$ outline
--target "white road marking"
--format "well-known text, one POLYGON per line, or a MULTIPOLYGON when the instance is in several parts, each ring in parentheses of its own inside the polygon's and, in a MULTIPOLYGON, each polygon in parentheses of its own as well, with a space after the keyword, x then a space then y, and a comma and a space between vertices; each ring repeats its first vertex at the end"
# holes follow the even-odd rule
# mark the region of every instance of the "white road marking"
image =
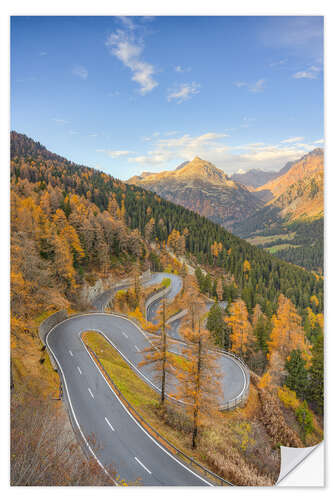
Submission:
POLYGON ((88 388, 88 390, 92 398, 94 398, 94 396, 90 388, 88 388))
POLYGON ((115 432, 115 430, 107 418, 106 416, 105 419, 105 420, 113 432, 114 430, 115 432))
POLYGON ((134 457, 137 462, 150 474, 151 474, 151 472, 140 460, 136 457, 134 457))
MULTIPOLYGON (((180 465, 209 486, 214 486, 205 479, 189 468, 182 462, 181 462, 149 434, 145 429, 134 417, 129 411, 110 385, 105 376, 97 366, 97 368, 100 374, 103 378, 106 384, 109 388, 125 411, 134 422, 148 437, 150 439, 166 454, 172 459, 180 465)), ((115 346, 112 341, 107 338, 104 333, 100 330, 94 329, 106 338, 119 353, 120 352, 115 346)), ((96 363, 90 354, 81 337, 81 341, 85 349, 92 361, 96 364, 96 363)), ((135 368, 135 366, 124 356, 127 362, 135 368)), ((143 375, 144 379, 146 377, 143 375)))
POLYGON ((77 368, 79 372, 80 376, 82 373, 82 372, 79 366, 77 366, 77 368))
POLYGON ((125 338, 128 338, 128 335, 124 332, 122 330, 122 334, 123 334, 125 338))
MULTIPOLYGON (((133 369, 135 371, 139 374, 140 377, 147 381, 147 383, 157 390, 159 393, 161 389, 157 386, 136 367, 136 365, 131 362, 117 347, 110 339, 110 338, 105 335, 101 330, 97 329, 93 329, 93 331, 96 331, 102 335, 105 339, 123 358, 133 369)), ((175 400, 183 404, 185 404, 185 402, 181 400, 176 400, 173 396, 169 396, 170 400, 175 400)), ((87 349, 81 337, 81 341, 82 345, 85 347, 86 351, 87 349)), ((147 338, 148 342, 152 345, 150 340, 147 338)), ((106 314, 104 313, 92 313, 95 314, 106 314)), ((133 325, 137 327, 139 330, 139 327, 133 323, 133 325)), ((113 316, 118 316, 115 314, 113 314, 113 316)), ((181 343, 185 345, 184 341, 181 343)))
POLYGON ((73 354, 71 350, 69 350, 70 357, 71 355, 73 358, 73 354))
MULTIPOLYGON (((68 390, 67 383, 62 367, 54 352, 48 342, 49 336, 62 324, 72 321, 72 318, 67 318, 59 323, 49 331, 46 337, 46 342, 51 352, 54 357, 61 372, 68 397, 71 410, 78 428, 86 445, 91 453, 93 455, 100 466, 109 477, 111 477, 90 446, 81 428, 72 405, 70 395, 68 390)), ((134 422, 148 437, 172 459, 195 476, 208 485, 211 486, 213 485, 182 463, 158 443, 135 419, 128 411, 118 396, 109 385, 108 382, 102 372, 98 370, 100 374, 120 404, 128 414, 129 416, 134 422)), ((129 365, 133 367, 138 373, 152 385, 154 385, 130 362, 116 347, 111 340, 107 338, 105 334, 100 330, 94 329, 95 331, 99 331, 105 338, 123 357, 129 365)), ((109 317, 111 316, 120 318, 124 320, 122 316, 115 314, 110 315, 103 312, 98 312, 94 313, 85 313, 80 315, 80 317, 89 316, 104 316, 109 317)), ((127 318, 126 321, 130 323, 150 342, 149 336, 139 327, 134 322, 127 318)), ((87 352, 94 363, 94 361, 89 352, 87 352)), ((116 485, 119 484, 112 478, 116 485)), ((82 344, 86 348, 83 342, 81 337, 82 344)))
MULTIPOLYGON (((51 332, 55 330, 55 328, 59 326, 60 323, 54 327, 50 330, 46 336, 45 341, 55 360, 61 372, 66 392, 67 392, 68 400, 74 419, 82 437, 85 444, 91 453, 95 458, 98 464, 108 477, 113 481, 116 486, 119 486, 119 484, 110 474, 99 459, 90 445, 79 423, 75 412, 73 407, 65 376, 61 365, 56 355, 48 343, 48 338, 51 332)), ((62 323, 68 320, 67 319, 60 322, 62 323)), ((105 381, 107 384, 106 380, 105 381)))
POLYGON ((140 350, 135 344, 134 346, 138 353, 139 351, 140 353, 140 350))

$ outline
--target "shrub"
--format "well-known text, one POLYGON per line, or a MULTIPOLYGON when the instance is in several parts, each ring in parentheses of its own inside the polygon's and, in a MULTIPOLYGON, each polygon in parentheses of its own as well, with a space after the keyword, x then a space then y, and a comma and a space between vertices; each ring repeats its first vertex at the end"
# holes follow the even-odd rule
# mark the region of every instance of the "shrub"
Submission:
POLYGON ((284 405, 284 406, 288 408, 292 408, 294 411, 299 407, 300 403, 298 399, 297 400, 296 392, 290 389, 286 386, 281 387, 283 388, 278 388, 278 389, 277 393, 280 400, 284 405))
POLYGON ((302 434, 302 438, 304 442, 306 441, 306 437, 314 431, 313 418, 312 414, 309 410, 308 405, 306 401, 305 401, 295 410, 296 417, 300 425, 302 434))
POLYGON ((164 278, 162 282, 162 286, 163 288, 167 288, 169 287, 171 283, 171 279, 169 278, 164 278))

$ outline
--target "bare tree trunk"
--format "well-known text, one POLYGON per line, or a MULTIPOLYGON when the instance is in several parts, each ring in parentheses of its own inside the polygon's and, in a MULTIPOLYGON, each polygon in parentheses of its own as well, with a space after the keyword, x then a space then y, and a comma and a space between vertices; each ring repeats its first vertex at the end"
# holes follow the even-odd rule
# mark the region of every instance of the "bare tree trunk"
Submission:
POLYGON ((195 307, 193 302, 191 305, 191 315, 192 327, 192 331, 194 331, 195 325, 194 309, 195 307))
POLYGON ((196 393, 195 397, 196 401, 194 407, 193 429, 192 440, 192 449, 196 449, 196 442, 198 431, 198 427, 199 405, 200 386, 201 378, 200 380, 201 374, 201 358, 202 344, 200 336, 200 319, 199 322, 199 335, 198 348, 197 371, 197 376, 196 393))
POLYGON ((194 420, 192 438, 192 449, 195 449, 196 447, 196 442, 198 430, 198 422, 197 424, 198 416, 198 410, 197 407, 194 411, 194 420))
POLYGON ((165 394, 166 372, 166 358, 167 354, 166 335, 165 314, 165 299, 163 300, 162 319, 162 328, 163 350, 162 371, 161 397, 161 403, 163 404, 165 400, 165 394))
POLYGON ((10 363, 10 391, 13 392, 15 388, 13 375, 12 360, 11 358, 10 363))

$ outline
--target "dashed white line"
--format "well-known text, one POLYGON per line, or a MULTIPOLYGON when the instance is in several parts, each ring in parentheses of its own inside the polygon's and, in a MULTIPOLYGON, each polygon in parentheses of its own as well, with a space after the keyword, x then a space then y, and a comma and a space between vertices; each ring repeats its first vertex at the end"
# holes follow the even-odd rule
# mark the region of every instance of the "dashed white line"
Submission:
POLYGON ((139 351, 140 353, 140 350, 135 344, 134 346, 138 353, 139 351))
POLYGON ((79 366, 77 366, 77 371, 78 369, 80 376, 82 373, 82 372, 79 366))
POLYGON ((124 332, 122 331, 123 336, 126 338, 128 338, 128 335, 124 332))
POLYGON ((151 474, 151 472, 140 460, 136 457, 134 457, 137 462, 150 474, 151 474))
POLYGON ((90 388, 88 388, 88 390, 92 398, 94 398, 94 396, 90 388))
MULTIPOLYGON (((49 345, 48 338, 52 332, 62 324, 69 322, 73 319, 67 318, 51 329, 46 336, 46 343, 55 359, 63 377, 65 387, 68 397, 70 406, 74 419, 84 441, 87 447, 105 473, 110 477, 111 477, 109 473, 105 468, 91 447, 81 428, 74 410, 72 404, 65 376, 61 364, 58 359, 51 346, 49 345)), ((104 378, 105 382, 111 390, 120 404, 128 414, 129 416, 134 422, 162 451, 180 465, 209 486, 213 485, 185 465, 185 464, 181 462, 173 455, 159 444, 140 424, 129 412, 117 395, 109 385, 108 382, 102 372, 100 372, 101 376, 104 378)), ((80 317, 88 316, 92 315, 97 316, 107 316, 106 313, 99 312, 97 313, 89 313, 81 314, 80 317)), ((134 323, 131 320, 127 319, 127 321, 137 328, 140 333, 148 340, 148 336, 134 323)), ((100 330, 94 329, 102 334, 117 351, 120 352, 111 340, 107 338, 105 334, 100 330)), ((139 372, 133 364, 123 354, 123 357, 129 365, 139 372)), ((123 317, 113 313, 113 316, 121 318, 123 317)), ((142 377, 152 384, 142 373, 142 377)), ((88 350, 87 352, 93 362, 94 361, 88 350)), ((113 482, 118 485, 118 483, 112 478, 113 482)), ((81 341, 84 346, 82 339, 81 340, 81 341)))
POLYGON ((114 431, 116 430, 114 428, 107 418, 106 416, 105 419, 105 420, 113 432, 114 431))
POLYGON ((73 354, 71 350, 68 351, 70 355, 71 356, 73 357, 73 354))
MULTIPOLYGON (((158 443, 145 429, 134 417, 129 411, 119 397, 114 391, 105 377, 105 375, 98 369, 99 373, 103 378, 106 384, 110 389, 115 396, 119 403, 123 408, 128 415, 139 428, 146 434, 148 438, 152 440, 155 444, 158 447, 173 460, 179 464, 182 467, 198 478, 209 486, 213 486, 212 484, 181 462, 172 454, 165 448, 158 443)), ((96 331, 100 333, 123 357, 129 365, 133 367, 133 369, 139 372, 144 379, 145 379, 152 385, 158 389, 155 385, 151 383, 145 375, 138 371, 134 364, 129 361, 126 356, 122 354, 112 341, 104 334, 102 330, 94 329, 96 331)), ((81 337, 81 342, 92 361, 96 363, 92 357, 81 337)), ((92 313, 95 314, 106 314, 104 313, 92 313)), ((114 316, 118 316, 115 313, 114 316)), ((126 320, 130 322, 132 320, 126 320)), ((138 327, 133 323, 134 326, 138 327)))
MULTIPOLYGON (((114 483, 117 487, 119 484, 110 474, 99 459, 92 448, 87 439, 79 423, 73 407, 71 399, 63 369, 56 355, 50 346, 48 342, 48 338, 50 334, 59 324, 52 328, 48 333, 45 340, 47 345, 51 352, 61 372, 63 378, 65 389, 67 393, 69 403, 74 419, 82 437, 85 444, 91 453, 95 458, 97 462, 101 468, 105 473, 114 483)), ((67 320, 63 320, 62 323, 67 320)))

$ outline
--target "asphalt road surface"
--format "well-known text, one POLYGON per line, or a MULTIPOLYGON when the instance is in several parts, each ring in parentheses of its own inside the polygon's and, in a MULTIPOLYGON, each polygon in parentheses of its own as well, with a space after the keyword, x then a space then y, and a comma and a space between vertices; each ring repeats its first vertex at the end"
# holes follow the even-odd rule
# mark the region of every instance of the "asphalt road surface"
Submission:
MULTIPOLYGON (((92 302, 92 306, 98 311, 104 311, 105 308, 110 301, 113 294, 120 290, 123 290, 129 287, 125 284, 118 284, 113 287, 105 291, 97 296, 92 302)), ((153 286, 152 285, 161 283, 164 278, 167 277, 173 276, 172 274, 162 273, 153 273, 150 279, 149 279, 143 283, 144 288, 145 287, 153 286)), ((181 281, 180 286, 181 288, 181 281)))
MULTIPOLYGON (((55 326, 46 336, 46 342, 58 366, 64 389, 64 396, 73 422, 88 447, 102 467, 112 466, 117 472, 120 478, 129 483, 137 482, 144 485, 204 486, 210 484, 208 480, 202 477, 180 461, 147 433, 126 409, 108 384, 90 356, 81 339, 82 333, 88 330, 98 331, 115 347, 127 362, 144 380, 156 390, 160 390, 155 383, 150 366, 138 368, 138 364, 143 358, 141 351, 149 345, 149 337, 131 321, 121 316, 97 312, 71 317, 55 326)), ((223 400, 227 401, 241 394, 245 387, 245 375, 242 367, 237 361, 227 356, 221 355, 219 359, 223 373, 223 400)), ((175 277, 168 295, 171 300, 181 290, 181 278, 175 277)), ((165 276, 162 272, 153 276, 151 284, 160 282, 165 276)))
MULTIPOLYGON (((246 380, 243 368, 235 359, 227 355, 220 354, 217 359, 216 362, 222 375, 222 393, 217 398, 222 405, 234 399, 241 394, 245 387, 246 380)), ((182 285, 182 281, 180 277, 176 275, 163 273, 156 273, 156 279, 161 281, 165 278, 170 278, 171 282, 170 287, 170 291, 166 297, 167 299, 171 300, 181 291, 182 285)), ((181 318, 169 324, 168 335, 174 339, 178 340, 182 340, 179 332, 179 328, 181 323, 181 318)), ((151 322, 155 324, 157 323, 156 313, 161 305, 161 298, 151 305, 147 312, 147 319, 151 322)), ((176 381, 169 378, 167 388, 169 393, 174 393, 176 381)), ((175 344, 170 350, 176 353, 181 353, 182 344, 175 344)), ((207 313, 215 303, 211 301, 206 303, 205 309, 207 313)), ((219 305, 224 309, 228 303, 220 301, 219 305)))
MULTIPOLYGON (((169 289, 168 293, 163 297, 170 303, 175 297, 182 289, 182 278, 176 275, 169 273, 155 273, 154 278, 155 276, 155 281, 148 284, 148 286, 155 284, 161 283, 165 278, 169 278, 171 283, 169 289)), ((161 304, 161 300, 159 299, 154 302, 148 307, 147 312, 147 320, 155 324, 158 322, 156 314, 161 304)))
POLYGON ((129 363, 137 364, 142 355, 138 351, 146 346, 148 341, 133 323, 124 318, 102 313, 90 313, 90 314, 69 318, 52 329, 46 337, 47 344, 59 367, 64 389, 64 395, 73 420, 84 440, 91 441, 90 448, 102 467, 112 466, 120 477, 128 483, 159 486, 164 485, 173 486, 200 486, 211 485, 208 481, 182 463, 148 434, 135 420, 114 393, 93 361, 83 344, 80 334, 87 330, 99 330, 120 350, 127 354, 129 363))

